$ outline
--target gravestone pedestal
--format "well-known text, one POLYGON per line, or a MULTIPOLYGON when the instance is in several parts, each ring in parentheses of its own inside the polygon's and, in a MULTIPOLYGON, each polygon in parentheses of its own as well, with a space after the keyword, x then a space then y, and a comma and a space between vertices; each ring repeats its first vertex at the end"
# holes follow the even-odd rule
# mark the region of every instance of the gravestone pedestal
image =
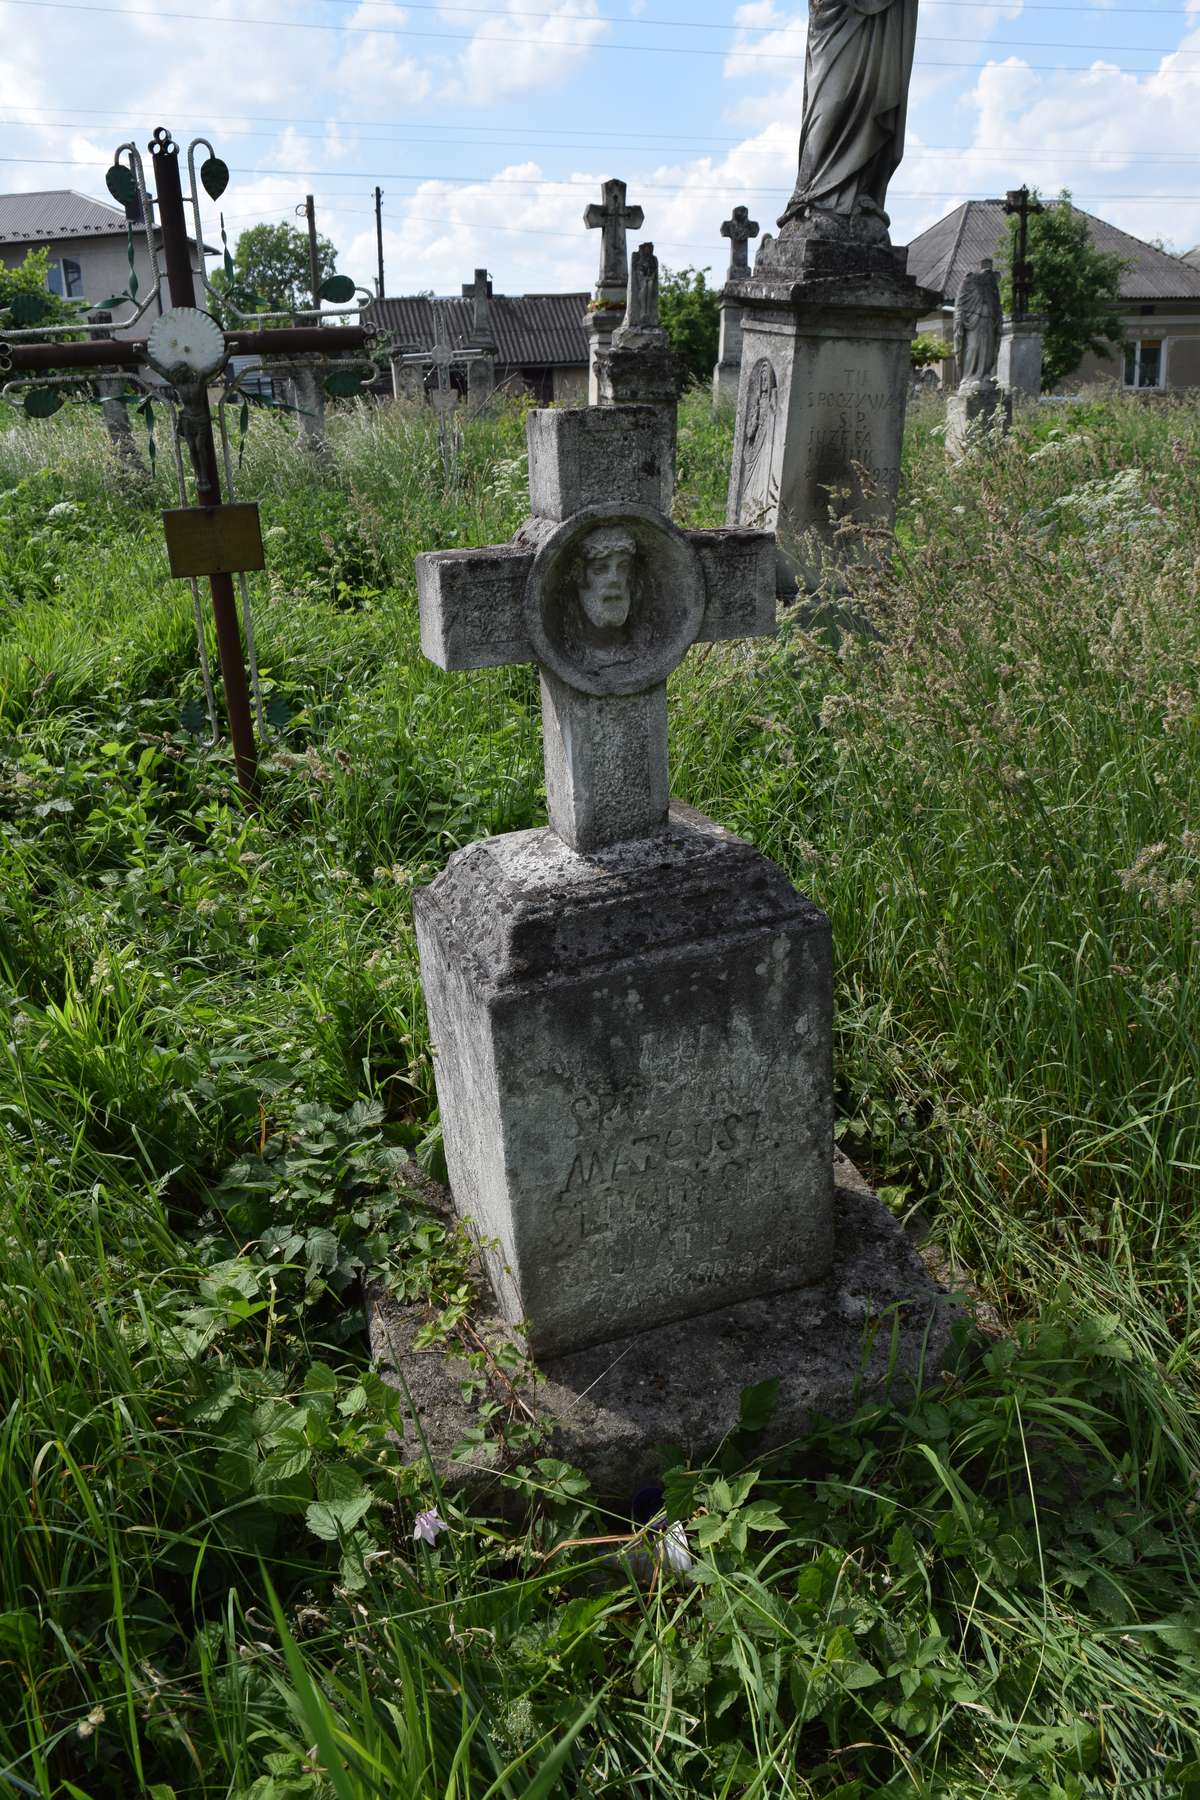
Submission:
POLYGON ((786 227, 778 239, 764 238, 752 277, 742 288, 742 365, 727 521, 778 532, 780 597, 817 588, 828 566, 878 555, 895 518, 905 414, 911 379, 910 343, 917 321, 933 301, 905 272, 905 251, 807 238, 798 227, 786 227))
POLYGON ((831 955, 829 922, 764 856, 699 815, 677 809, 666 832, 583 857, 549 830, 513 834, 461 850, 413 904, 424 986, 437 1048, 437 1082, 455 1203, 497 1247, 483 1256, 504 1317, 529 1320, 529 1345, 539 1356, 604 1341, 644 1326, 821 1280, 835 1248, 832 1179, 831 955))
POLYGON ((718 410, 735 408, 737 404, 743 347, 742 326, 743 299, 742 289, 739 285, 723 289, 720 301, 719 352, 712 379, 712 395, 714 408, 718 410))
POLYGON ((1016 405, 1035 402, 1042 392, 1042 375, 1046 319, 1038 314, 1019 319, 1005 318, 1002 330, 997 375, 1000 386, 1008 392, 1016 405))
POLYGON ((947 399, 945 439, 946 451, 951 460, 959 461, 972 449, 981 446, 992 431, 1011 428, 1013 409, 1012 396, 992 381, 975 384, 965 383, 947 399))
POLYGON ((302 446, 317 455, 325 455, 327 448, 325 429, 325 391, 322 379, 322 365, 318 359, 295 365, 290 382, 291 402, 296 409, 297 434, 302 446))

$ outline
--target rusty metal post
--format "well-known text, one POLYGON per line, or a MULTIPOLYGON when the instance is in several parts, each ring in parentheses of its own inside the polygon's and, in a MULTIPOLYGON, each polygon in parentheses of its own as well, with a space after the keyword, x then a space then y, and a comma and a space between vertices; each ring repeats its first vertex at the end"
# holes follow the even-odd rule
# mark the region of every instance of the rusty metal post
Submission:
POLYGON ((316 227, 314 195, 308 194, 305 201, 305 208, 307 223, 311 302, 314 312, 320 309, 320 272, 318 243, 316 227))
MULTIPOLYGON (((215 574, 209 577, 223 686, 239 785, 248 796, 256 792, 257 764, 249 689, 236 607, 233 577, 227 574, 215 574)), ((179 172, 178 149, 166 128, 159 127, 149 146, 153 161, 164 259, 172 307, 195 307, 196 300, 189 241, 179 172)), ((208 507, 220 505, 222 497, 207 392, 201 392, 202 427, 188 442, 192 457, 198 504, 208 507)))

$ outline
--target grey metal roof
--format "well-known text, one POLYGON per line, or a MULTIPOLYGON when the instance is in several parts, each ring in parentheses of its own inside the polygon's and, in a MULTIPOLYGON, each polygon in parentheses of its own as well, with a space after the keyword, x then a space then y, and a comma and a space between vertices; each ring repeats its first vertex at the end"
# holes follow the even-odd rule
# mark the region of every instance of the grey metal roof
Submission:
POLYGON ((1195 268, 1200 268, 1200 244, 1183 254, 1182 260, 1186 263, 1195 268))
MULTIPOLYGON (((514 368, 586 367, 589 344, 582 324, 591 294, 581 293, 493 296, 489 305, 499 365, 514 368)), ((402 342, 424 348, 434 341, 433 300, 422 295, 379 300, 371 306, 372 321, 382 318, 383 328, 402 342)), ((467 346, 471 341, 473 300, 453 297, 444 302, 448 335, 455 346, 467 346)))
POLYGON ((123 209, 90 198, 73 190, 46 190, 34 192, 0 195, 0 242, 50 243, 58 239, 91 236, 125 235, 127 223, 123 209))
MULTIPOLYGON (((955 300, 963 278, 983 257, 996 257, 1006 235, 1008 221, 1000 198, 967 202, 913 240, 908 247, 908 272, 923 286, 941 292, 946 303, 955 300)), ((1101 252, 1118 254, 1128 265, 1121 278, 1120 293, 1124 302, 1200 300, 1200 259, 1194 251, 1186 258, 1171 255, 1086 212, 1092 244, 1101 252)))

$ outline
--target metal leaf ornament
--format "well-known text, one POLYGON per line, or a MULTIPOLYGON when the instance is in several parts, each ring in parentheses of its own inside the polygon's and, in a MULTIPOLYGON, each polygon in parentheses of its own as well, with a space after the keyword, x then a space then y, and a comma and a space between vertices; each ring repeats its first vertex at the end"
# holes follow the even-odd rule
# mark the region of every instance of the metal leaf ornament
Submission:
POLYGON ((202 164, 199 171, 200 181, 206 192, 213 201, 219 199, 229 185, 230 173, 228 167, 222 159, 210 155, 202 164))
POLYGON ((110 193, 123 207, 132 205, 137 200, 137 186, 131 170, 121 163, 116 163, 106 172, 105 183, 110 193))
POLYGON ((326 278, 321 284, 319 291, 321 297, 335 303, 344 303, 353 299, 356 291, 353 279, 345 275, 333 274, 326 278))
POLYGON ((33 292, 16 292, 8 305, 14 321, 23 325, 33 325, 44 317, 49 310, 48 302, 43 295, 33 292))
POLYGON ((354 397, 361 392, 364 377, 361 370, 350 368, 339 368, 331 371, 325 378, 324 386, 327 393, 335 397, 354 397))
POLYGON ((26 416, 33 418, 49 418, 63 406, 63 395, 55 388, 31 388, 25 393, 23 405, 26 416))

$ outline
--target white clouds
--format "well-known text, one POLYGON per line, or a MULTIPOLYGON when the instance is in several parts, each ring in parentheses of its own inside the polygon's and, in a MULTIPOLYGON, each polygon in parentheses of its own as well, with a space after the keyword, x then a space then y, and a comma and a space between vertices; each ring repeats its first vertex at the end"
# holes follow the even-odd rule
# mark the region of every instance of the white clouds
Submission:
POLYGON ((608 23, 599 17, 596 0, 560 0, 547 17, 537 16, 525 9, 520 0, 509 0, 504 12, 493 15, 475 31, 468 47, 457 57, 455 70, 439 88, 439 100, 479 107, 517 94, 564 84, 582 66, 591 47, 608 33, 608 23))

